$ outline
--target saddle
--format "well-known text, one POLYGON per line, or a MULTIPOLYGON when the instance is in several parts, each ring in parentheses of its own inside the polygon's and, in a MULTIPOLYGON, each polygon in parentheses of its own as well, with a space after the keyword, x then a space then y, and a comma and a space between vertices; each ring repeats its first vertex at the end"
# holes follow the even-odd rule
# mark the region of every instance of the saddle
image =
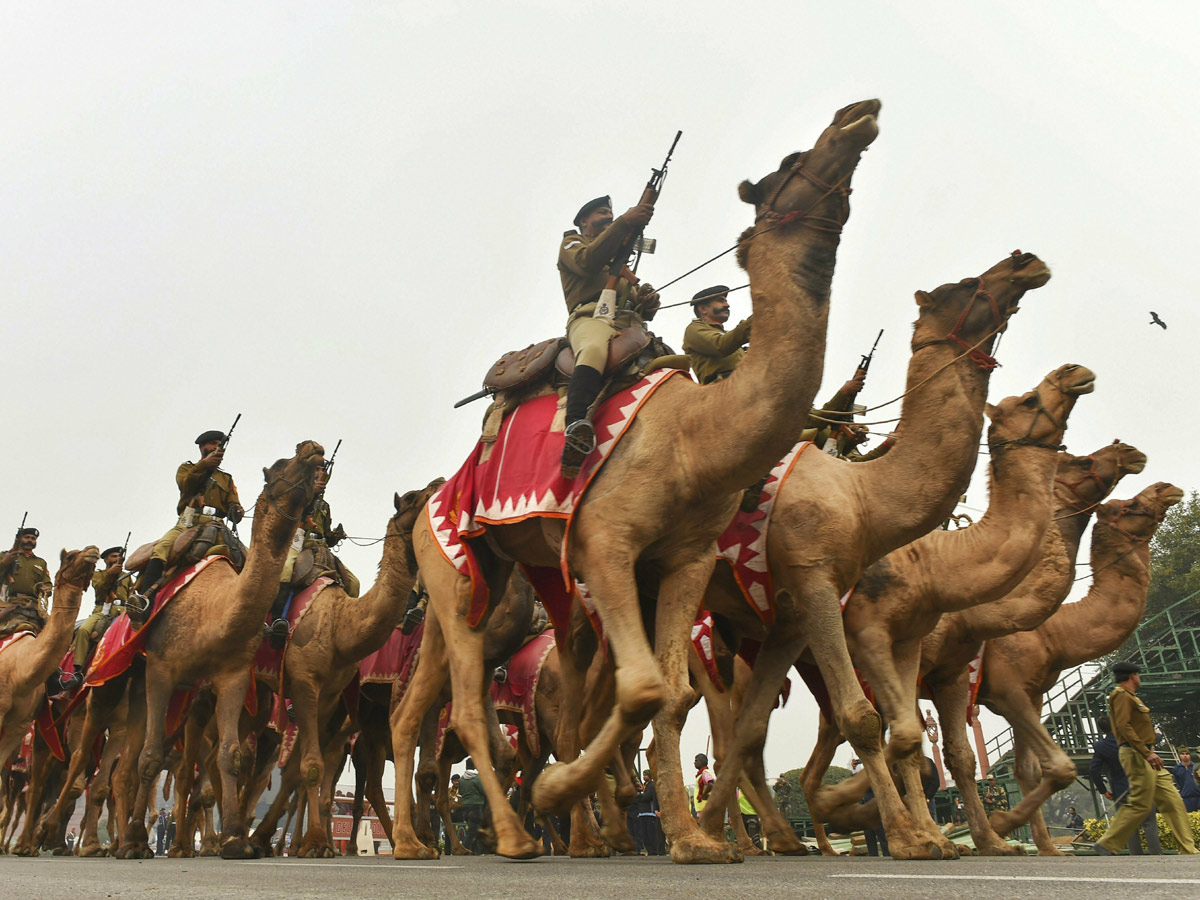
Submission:
POLYGON ((34 598, 15 598, 0 604, 0 638, 7 637, 21 631, 32 632, 35 636, 39 634, 45 624, 46 619, 37 602, 34 598))
MULTIPOLYGON (((226 556, 232 561, 236 569, 240 572, 245 562, 245 547, 223 521, 213 521, 190 527, 176 538, 168 555, 164 580, 168 580, 177 568, 189 566, 210 555, 226 556)), ((156 542, 151 542, 141 546, 131 554, 125 565, 129 572, 141 572, 150 561, 156 542)))
MULTIPOLYGON (((502 355, 485 376, 482 386, 493 394, 494 399, 485 416, 481 440, 485 443, 495 442, 504 417, 523 402, 557 390, 562 395, 574 369, 574 354, 565 337, 557 337, 502 355)), ((606 385, 600 396, 605 397, 652 370, 665 367, 686 369, 690 365, 686 357, 678 355, 658 337, 644 328, 636 325, 619 330, 610 341, 605 371, 606 385)))
POLYGON ((348 570, 327 546, 321 545, 314 548, 306 548, 300 551, 293 565, 291 585, 297 593, 310 586, 320 577, 330 576, 344 588, 348 588, 351 580, 347 575, 348 570))

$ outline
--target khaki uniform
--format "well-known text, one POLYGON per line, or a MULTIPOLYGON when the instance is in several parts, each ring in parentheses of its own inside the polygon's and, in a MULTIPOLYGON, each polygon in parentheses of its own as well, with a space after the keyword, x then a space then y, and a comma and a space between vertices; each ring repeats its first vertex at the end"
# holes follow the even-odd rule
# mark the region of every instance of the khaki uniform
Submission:
POLYGON ((74 644, 74 662, 77 670, 85 664, 91 646, 93 633, 106 620, 112 620, 123 611, 131 589, 131 578, 121 578, 123 570, 119 565, 93 574, 92 587, 96 597, 95 605, 89 617, 77 627, 74 644), (109 610, 106 615, 104 606, 111 603, 109 610))
POLYGON ((210 522, 218 518, 227 516, 230 510, 240 505, 237 490, 231 475, 219 469, 205 468, 189 461, 180 465, 175 478, 180 491, 180 498, 176 508, 181 517, 176 525, 165 534, 155 546, 152 557, 166 563, 174 541, 191 526, 210 522))
MULTIPOLYGON (((296 530, 280 580, 282 584, 290 584, 293 576, 295 560, 304 549, 316 550, 324 545, 332 550, 338 541, 332 521, 330 506, 321 496, 314 501, 312 509, 302 526, 296 530)), ((347 583, 343 585, 351 596, 358 596, 360 586, 358 579, 342 564, 347 583)))
POLYGON ((49 593, 53 586, 53 581, 49 573, 46 562, 32 553, 28 554, 18 551, 15 559, 6 571, 0 571, 0 585, 4 585, 6 599, 11 602, 21 598, 28 600, 35 600, 49 593))
POLYGON ((748 317, 727 333, 722 325, 710 323, 698 318, 692 321, 685 330, 682 349, 688 357, 697 379, 701 384, 708 384, 726 377, 731 374, 745 355, 744 345, 749 341, 752 317, 748 317))
POLYGON ((1169 769, 1154 770, 1148 760, 1156 737, 1148 708, 1135 693, 1119 685, 1108 697, 1111 723, 1119 746, 1119 759, 1130 785, 1126 801, 1119 809, 1099 843, 1112 852, 1117 853, 1146 818, 1152 806, 1156 805, 1175 836, 1181 854, 1193 854, 1197 851, 1184 805, 1169 769))
POLYGON ((636 296, 636 287, 624 279, 619 279, 616 290, 618 310, 614 323, 592 317, 595 306, 608 278, 607 270, 620 244, 629 234, 629 229, 615 218, 611 225, 594 238, 587 238, 575 230, 566 232, 561 240, 557 266, 560 273, 564 297, 569 313, 567 337, 575 357, 575 364, 589 366, 604 374, 608 355, 608 343, 621 328, 642 324, 641 316, 631 308, 636 296))

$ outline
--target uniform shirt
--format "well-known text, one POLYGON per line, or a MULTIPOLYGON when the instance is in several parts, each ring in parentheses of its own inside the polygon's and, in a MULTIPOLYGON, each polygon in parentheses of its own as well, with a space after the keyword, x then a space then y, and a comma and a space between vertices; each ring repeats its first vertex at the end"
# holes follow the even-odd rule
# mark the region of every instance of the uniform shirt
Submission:
POLYGON ((1131 747, 1144 757, 1148 757, 1157 739, 1150 716, 1149 709, 1133 692, 1119 686, 1109 696, 1108 701, 1113 732, 1119 744, 1131 747))
POLYGON ((131 579, 121 579, 124 570, 119 566, 95 572, 92 581, 92 588, 95 594, 95 606, 92 614, 101 613, 106 602, 111 602, 118 605, 125 605, 129 595, 131 579))
POLYGON ((16 596, 38 597, 41 587, 50 588, 53 584, 46 562, 32 553, 28 554, 18 551, 16 558, 5 579, 9 587, 8 594, 10 599, 16 596))
MULTIPOLYGON (((575 231, 565 232, 560 245, 557 266, 560 274, 564 296, 568 311, 573 313, 582 306, 597 301, 608 277, 607 270, 620 244, 629 235, 629 229, 617 218, 611 225, 593 238, 588 238, 575 231)), ((617 289, 618 301, 620 308, 626 308, 634 293, 632 286, 625 279, 619 279, 617 289)))
POLYGON ((219 469, 210 469, 198 468, 198 464, 188 461, 180 465, 175 478, 180 491, 180 497, 177 507, 177 513, 182 514, 187 506, 207 506, 215 508, 220 516, 226 516, 233 507, 240 506, 237 490, 231 475, 219 469), (195 502, 198 496, 201 502, 195 502))
POLYGON ((304 524, 306 535, 306 539, 311 536, 323 541, 330 547, 334 546, 337 542, 332 536, 334 532, 330 507, 323 497, 318 497, 314 501, 311 511, 304 524))
POLYGON ((731 373, 746 354, 742 347, 749 339, 752 316, 738 323, 731 332, 725 332, 723 325, 709 323, 699 318, 692 321, 685 330, 682 349, 688 357, 698 381, 702 384, 707 384, 731 373))

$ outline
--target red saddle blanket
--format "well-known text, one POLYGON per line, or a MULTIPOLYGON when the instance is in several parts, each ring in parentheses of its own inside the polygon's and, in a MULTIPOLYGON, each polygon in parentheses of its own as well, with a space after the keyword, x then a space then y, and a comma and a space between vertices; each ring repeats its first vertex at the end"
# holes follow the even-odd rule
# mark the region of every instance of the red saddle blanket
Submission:
POLYGON ((255 677, 267 677, 277 679, 277 683, 282 688, 283 664, 287 646, 291 640, 291 635, 321 590, 332 583, 334 579, 328 576, 322 576, 293 597, 286 613, 289 629, 288 639, 283 648, 275 649, 271 647, 267 638, 262 639, 252 664, 255 677))
MULTIPOLYGON (((496 710, 519 715, 529 748, 535 757, 540 755, 540 740, 536 714, 536 694, 541 672, 548 655, 556 648, 555 630, 550 627, 521 647, 507 664, 507 677, 504 683, 492 682, 489 689, 491 700, 496 710)), ((436 742, 436 757, 441 758, 445 739, 449 726, 452 703, 447 703, 440 713, 436 742)), ((511 741, 515 745, 512 736, 505 732, 511 741)))
POLYGON ((142 627, 135 630, 127 614, 123 613, 114 620, 101 639, 94 654, 85 682, 88 687, 99 686, 126 671, 136 656, 142 653, 152 625, 155 619, 171 599, 205 569, 219 560, 232 568, 232 563, 228 558, 220 556, 209 556, 179 572, 157 592, 150 615, 142 627))
POLYGON ((775 617, 774 596, 767 556, 767 532, 775 500, 798 459, 811 442, 804 441, 797 444, 770 472, 761 491, 758 507, 751 513, 738 511, 733 520, 718 539, 718 558, 728 563, 745 598, 766 625, 773 625, 775 617))
POLYGON ((691 632, 691 637, 693 648, 699 657, 713 685, 721 692, 725 692, 725 685, 717 668, 713 642, 714 621, 711 614, 702 607, 699 612, 691 632))
POLYGON ((0 639, 0 653, 10 647, 23 638, 34 636, 32 631, 19 631, 0 639))
MULTIPOLYGON (((515 523, 529 518, 544 517, 567 519, 567 527, 590 482, 618 444, 646 400, 667 380, 684 372, 662 368, 605 401, 594 414, 597 448, 586 458, 576 479, 564 479, 559 472, 564 433, 553 429, 558 403, 557 394, 545 395, 522 404, 505 419, 494 444, 478 443, 464 465, 431 499, 427 506, 430 527, 446 559, 472 581, 467 621, 474 627, 485 617, 489 603, 488 588, 475 556, 471 540, 481 537, 489 526, 515 523)), ((575 588, 567 571, 564 537, 560 577, 566 593, 575 588)), ((549 610, 556 598, 542 597, 549 610)))
POLYGON ((359 675, 361 683, 387 683, 393 685, 392 703, 393 707, 402 698, 416 665, 424 628, 423 622, 409 634, 404 634, 397 626, 383 647, 366 657, 360 662, 359 675))

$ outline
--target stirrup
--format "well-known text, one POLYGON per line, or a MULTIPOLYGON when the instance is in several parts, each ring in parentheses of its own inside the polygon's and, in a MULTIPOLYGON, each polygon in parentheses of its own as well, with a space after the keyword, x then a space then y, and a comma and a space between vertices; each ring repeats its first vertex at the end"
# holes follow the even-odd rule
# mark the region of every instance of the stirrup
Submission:
POLYGON ((149 592, 144 595, 132 590, 125 604, 126 614, 134 625, 138 627, 145 623, 148 613, 152 605, 152 598, 149 592))
POLYGON ((279 650, 284 649, 289 633, 289 625, 286 619, 278 618, 264 628, 264 633, 272 649, 279 650))
POLYGON ((573 479, 578 476, 582 463, 586 456, 596 449, 596 441, 594 427, 588 419, 581 419, 567 426, 564 432, 564 444, 561 460, 561 475, 567 479, 573 479))

